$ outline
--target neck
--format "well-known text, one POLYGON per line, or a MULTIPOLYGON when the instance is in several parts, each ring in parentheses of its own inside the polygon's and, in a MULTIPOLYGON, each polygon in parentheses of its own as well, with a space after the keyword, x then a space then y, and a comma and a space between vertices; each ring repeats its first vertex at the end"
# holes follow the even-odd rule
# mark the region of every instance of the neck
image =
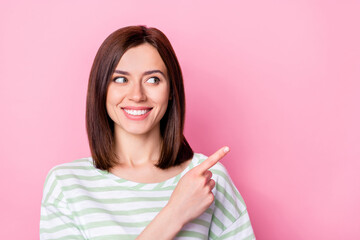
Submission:
POLYGON ((115 127, 115 151, 118 157, 119 165, 130 167, 138 167, 143 166, 149 164, 153 165, 157 163, 160 156, 161 146, 162 142, 162 138, 160 132, 160 126, 145 134, 131 134, 120 129, 115 127))

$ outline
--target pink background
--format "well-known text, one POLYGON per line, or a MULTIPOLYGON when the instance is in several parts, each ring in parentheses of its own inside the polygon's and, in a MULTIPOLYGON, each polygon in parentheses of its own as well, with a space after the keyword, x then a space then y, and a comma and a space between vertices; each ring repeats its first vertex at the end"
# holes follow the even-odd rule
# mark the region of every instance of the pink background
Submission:
POLYGON ((89 156, 84 119, 87 81, 92 61, 99 46, 110 33, 123 26, 138 24, 157 27, 167 35, 172 43, 183 69, 187 98, 186 135, 195 151, 209 155, 223 145, 230 145, 232 152, 221 162, 226 166, 247 204, 257 239, 360 239, 360 124, 360 33, 360 1, 225 1, 224 5, 216 1, 24 1, 1 1, 0 14, 0 90, 1 118, 0 131, 1 161, 1 226, 0 239, 38 239, 39 218, 43 184, 48 171, 54 165, 89 156))

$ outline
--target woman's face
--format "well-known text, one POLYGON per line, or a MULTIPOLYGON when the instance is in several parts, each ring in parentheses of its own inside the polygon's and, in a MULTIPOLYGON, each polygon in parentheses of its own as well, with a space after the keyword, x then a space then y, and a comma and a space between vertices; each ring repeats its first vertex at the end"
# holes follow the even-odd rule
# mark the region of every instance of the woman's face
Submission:
POLYGON ((160 131, 160 122, 166 111, 168 103, 170 91, 170 86, 167 74, 167 69, 158 52, 152 45, 145 43, 127 50, 121 58, 115 70, 108 88, 106 103, 106 107, 108 115, 114 122, 115 131, 120 133, 141 134, 147 134, 153 131, 160 131))

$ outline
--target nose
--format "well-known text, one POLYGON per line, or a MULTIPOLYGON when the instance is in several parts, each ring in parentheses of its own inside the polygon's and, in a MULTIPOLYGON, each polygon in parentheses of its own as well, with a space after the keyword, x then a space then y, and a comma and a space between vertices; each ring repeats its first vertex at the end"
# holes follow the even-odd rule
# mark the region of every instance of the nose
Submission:
POLYGON ((146 95, 142 86, 141 83, 135 83, 130 87, 129 96, 128 94, 129 99, 134 101, 137 102, 145 101, 146 99, 146 95))

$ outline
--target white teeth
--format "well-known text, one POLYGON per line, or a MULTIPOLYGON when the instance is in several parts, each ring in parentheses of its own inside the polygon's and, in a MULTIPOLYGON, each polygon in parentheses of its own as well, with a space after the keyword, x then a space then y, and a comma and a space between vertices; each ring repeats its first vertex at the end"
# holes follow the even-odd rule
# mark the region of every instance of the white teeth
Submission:
POLYGON ((132 110, 124 109, 125 112, 131 115, 137 115, 135 116, 142 115, 143 115, 150 111, 151 110, 132 110))

